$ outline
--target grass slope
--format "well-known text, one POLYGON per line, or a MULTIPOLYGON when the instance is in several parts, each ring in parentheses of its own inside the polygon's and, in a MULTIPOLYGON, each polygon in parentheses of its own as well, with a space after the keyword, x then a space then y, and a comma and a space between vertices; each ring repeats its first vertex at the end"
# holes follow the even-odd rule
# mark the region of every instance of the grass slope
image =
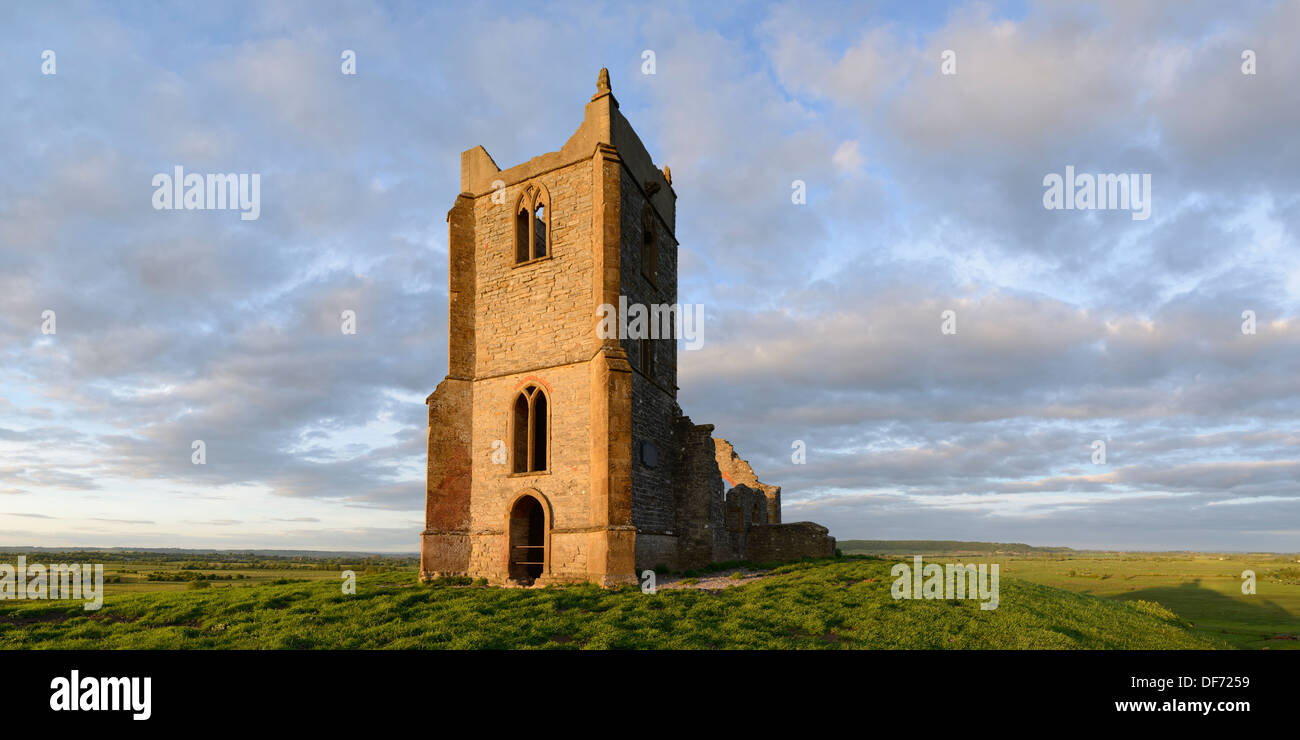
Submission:
POLYGON ((981 612, 976 601, 893 600, 890 593, 892 562, 861 557, 783 565, 768 579, 719 591, 674 590, 647 596, 634 587, 611 592, 588 585, 525 590, 415 583, 412 574, 401 572, 359 577, 356 596, 341 595, 339 584, 325 581, 221 587, 193 591, 119 595, 93 614, 70 602, 0 602, 0 648, 136 648, 351 649, 384 648, 917 648, 985 649, 1098 648, 1163 649, 1225 647, 1222 643, 1191 633, 1173 613, 1146 602, 1122 603, 1003 577, 999 609, 981 612))
POLYGON ((1000 560, 1002 575, 1117 601, 1154 601, 1175 612, 1197 632, 1245 649, 1300 650, 1300 569, 1294 557, 1225 555, 1161 556, 1146 554, 1139 557, 1082 557, 1065 559, 1009 558, 1000 560), (1251 569, 1257 575, 1256 594, 1242 594, 1242 572, 1251 569))

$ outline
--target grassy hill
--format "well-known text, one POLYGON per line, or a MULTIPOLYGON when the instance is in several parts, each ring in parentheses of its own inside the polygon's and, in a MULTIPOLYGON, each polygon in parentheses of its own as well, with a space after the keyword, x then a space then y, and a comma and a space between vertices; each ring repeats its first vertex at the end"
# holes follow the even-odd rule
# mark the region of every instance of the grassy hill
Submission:
POLYGON ((1300 557, 1263 554, 1138 554, 1103 553, 1094 555, 1047 558, 1040 556, 999 557, 1002 575, 1117 601, 1143 600, 1156 602, 1176 613, 1198 633, 1247 649, 1296 650, 1300 648, 1300 557), (1249 569, 1257 575, 1257 594, 1242 594, 1242 573, 1249 569))
POLYGON ((0 648, 199 648, 647 648, 652 649, 815 648, 1020 649, 1075 648, 1173 649, 1225 647, 1214 639, 1193 634, 1173 613, 1148 602, 1124 603, 1003 577, 999 609, 981 612, 976 601, 894 600, 890 594, 890 562, 862 557, 785 565, 763 580, 718 591, 676 590, 647 595, 632 587, 611 592, 588 585, 539 589, 497 589, 447 582, 419 585, 409 571, 358 577, 356 595, 341 595, 340 583, 323 580, 250 585, 224 585, 194 590, 113 595, 99 612, 86 612, 75 602, 0 602, 0 648))

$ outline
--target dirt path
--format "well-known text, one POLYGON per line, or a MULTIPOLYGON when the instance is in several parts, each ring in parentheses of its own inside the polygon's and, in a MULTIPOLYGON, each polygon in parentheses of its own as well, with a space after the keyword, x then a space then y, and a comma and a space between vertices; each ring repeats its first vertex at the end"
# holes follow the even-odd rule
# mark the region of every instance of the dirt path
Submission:
POLYGON ((689 578, 678 575, 665 575, 656 578, 656 586, 658 590, 682 589, 696 589, 716 591, 731 587, 755 582, 767 576, 770 571, 740 568, 710 573, 697 577, 689 578), (740 577, 733 577, 735 573, 740 573, 740 577))

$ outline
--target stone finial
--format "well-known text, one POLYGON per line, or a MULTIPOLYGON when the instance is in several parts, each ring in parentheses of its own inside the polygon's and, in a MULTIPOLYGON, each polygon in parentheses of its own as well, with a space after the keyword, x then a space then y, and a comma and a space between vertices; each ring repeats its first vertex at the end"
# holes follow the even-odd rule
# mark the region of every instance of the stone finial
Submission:
POLYGON ((597 87, 597 94, 603 94, 610 93, 611 91, 610 79, 608 69, 602 67, 598 74, 597 87))
POLYGON ((666 181, 670 186, 672 183, 671 169, 667 166, 663 166, 663 174, 666 181))

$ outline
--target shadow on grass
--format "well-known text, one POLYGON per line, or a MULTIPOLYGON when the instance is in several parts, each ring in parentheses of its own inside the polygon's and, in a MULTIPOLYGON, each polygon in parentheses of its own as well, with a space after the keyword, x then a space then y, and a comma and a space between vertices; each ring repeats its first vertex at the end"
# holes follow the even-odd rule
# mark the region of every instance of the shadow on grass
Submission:
POLYGON ((1195 629, 1234 637, 1233 642, 1239 646, 1263 647, 1300 636, 1300 620, 1282 607, 1257 595, 1244 595, 1238 598, 1201 586, 1201 579, 1175 586, 1152 588, 1120 594, 1111 598, 1122 601, 1144 600, 1157 602, 1175 613, 1195 629))

